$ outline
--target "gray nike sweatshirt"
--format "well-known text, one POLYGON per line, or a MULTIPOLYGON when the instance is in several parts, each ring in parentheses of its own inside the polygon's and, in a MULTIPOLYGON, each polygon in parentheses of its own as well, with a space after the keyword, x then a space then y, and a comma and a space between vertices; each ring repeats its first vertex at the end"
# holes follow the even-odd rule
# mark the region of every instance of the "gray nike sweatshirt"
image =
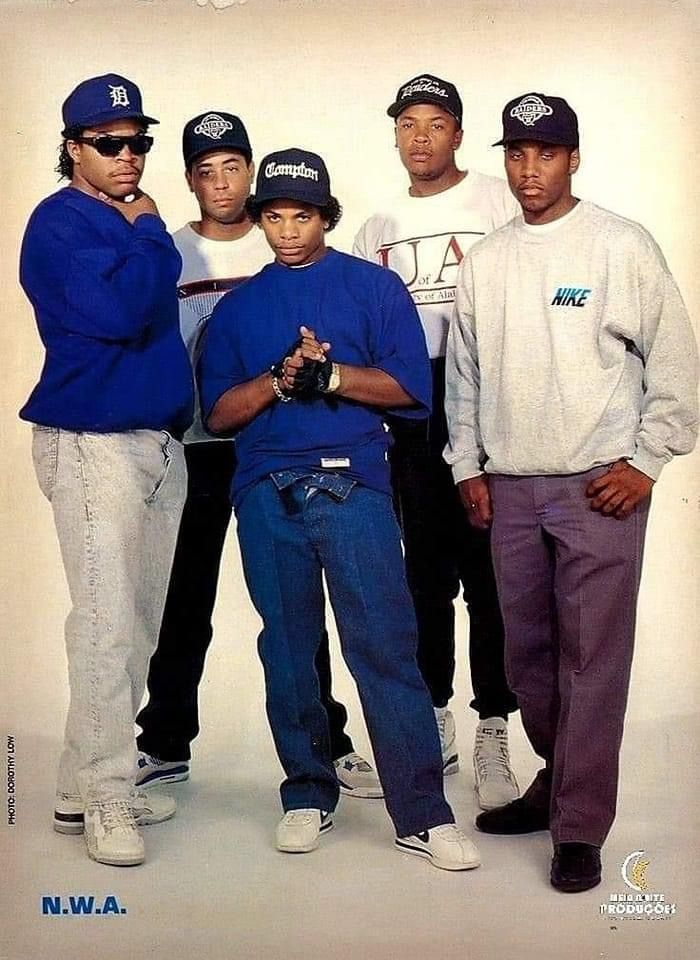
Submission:
POLYGON ((513 475, 572 474, 623 458, 655 480, 667 461, 692 449, 698 433, 698 360, 695 340, 682 298, 656 243, 643 227, 583 200, 566 217, 541 227, 527 225, 520 216, 473 246, 461 262, 458 273, 455 306, 447 342, 446 403, 449 438, 444 454, 457 482, 485 471, 513 475))

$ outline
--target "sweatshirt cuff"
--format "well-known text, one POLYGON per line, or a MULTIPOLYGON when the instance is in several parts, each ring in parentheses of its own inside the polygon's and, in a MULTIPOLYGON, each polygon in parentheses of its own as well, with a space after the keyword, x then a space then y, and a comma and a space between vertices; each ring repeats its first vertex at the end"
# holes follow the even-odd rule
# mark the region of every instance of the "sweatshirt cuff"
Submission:
POLYGON ((455 485, 470 478, 482 475, 484 471, 480 466, 478 462, 470 459, 464 459, 457 462, 452 465, 452 472, 455 485))
POLYGON ((137 216, 133 223, 133 227, 141 232, 161 234, 168 231, 164 222, 157 214, 144 212, 137 216))
POLYGON ((655 481, 657 480, 663 468, 667 462, 667 458, 655 456, 646 448, 642 446, 638 446, 634 455, 629 461, 631 465, 655 481))

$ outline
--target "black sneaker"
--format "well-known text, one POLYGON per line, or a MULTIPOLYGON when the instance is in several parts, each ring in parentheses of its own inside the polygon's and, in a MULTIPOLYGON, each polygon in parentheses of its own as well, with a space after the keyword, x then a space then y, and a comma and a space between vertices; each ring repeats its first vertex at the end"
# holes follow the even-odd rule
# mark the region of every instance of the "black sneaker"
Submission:
POLYGON ((501 807, 483 812, 476 817, 475 826, 482 832, 500 835, 516 835, 549 830, 549 810, 534 806, 523 798, 519 798, 501 807))
POLYGON ((593 888, 601 882, 601 866, 600 847, 581 842, 563 842, 555 844, 551 870, 551 885, 561 892, 580 892, 593 888))

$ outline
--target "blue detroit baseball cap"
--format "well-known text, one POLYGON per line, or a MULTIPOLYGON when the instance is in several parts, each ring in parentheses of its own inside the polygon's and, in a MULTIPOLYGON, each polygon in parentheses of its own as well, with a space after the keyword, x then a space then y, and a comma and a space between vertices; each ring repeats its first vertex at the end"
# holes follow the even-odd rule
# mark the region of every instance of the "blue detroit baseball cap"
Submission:
POLYGON ((255 195, 252 199, 256 206, 274 199, 288 199, 310 204, 320 207, 325 206, 331 199, 330 179, 325 163, 319 155, 299 148, 290 148, 271 153, 264 157, 259 166, 257 178, 255 195))
POLYGON ((116 74, 107 74, 102 76, 90 78, 82 82, 69 94, 62 107, 62 114, 65 130, 74 127, 86 127, 121 119, 135 119, 147 124, 158 124, 158 120, 144 114, 140 90, 136 84, 124 77, 116 74))

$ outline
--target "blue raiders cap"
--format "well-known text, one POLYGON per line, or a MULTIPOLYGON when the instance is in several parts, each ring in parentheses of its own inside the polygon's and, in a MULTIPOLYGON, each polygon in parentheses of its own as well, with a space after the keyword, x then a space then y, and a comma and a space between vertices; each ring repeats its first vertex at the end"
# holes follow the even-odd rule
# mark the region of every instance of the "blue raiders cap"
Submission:
POLYGON ((493 146, 504 145, 516 140, 530 140, 575 147, 579 145, 578 123, 576 114, 564 99, 539 93, 529 93, 512 100, 506 105, 502 113, 503 135, 493 146))
POLYGON ((147 125, 160 123, 159 121, 144 114, 140 90, 136 84, 124 77, 116 74, 108 74, 85 80, 74 89, 64 102, 62 109, 64 128, 92 126, 126 118, 138 120, 147 125))
POLYGON ((456 87, 451 83, 429 74, 422 74, 410 80, 401 86, 396 95, 395 101, 387 110, 387 114, 394 118, 398 117, 407 107, 413 104, 428 103, 436 104, 449 113, 455 118, 461 129, 463 112, 463 105, 456 87))
POLYGON ((209 111, 193 118, 184 127, 182 141, 184 163, 187 170, 197 157, 209 151, 219 149, 229 149, 242 153, 249 164, 252 158, 252 151, 245 125, 237 116, 221 111, 209 111))
POLYGON ((320 207, 325 206, 331 199, 330 179, 325 163, 319 155, 299 148, 291 148, 268 154, 261 162, 257 175, 255 196, 252 200, 256 206, 274 199, 288 199, 310 204, 320 207))

